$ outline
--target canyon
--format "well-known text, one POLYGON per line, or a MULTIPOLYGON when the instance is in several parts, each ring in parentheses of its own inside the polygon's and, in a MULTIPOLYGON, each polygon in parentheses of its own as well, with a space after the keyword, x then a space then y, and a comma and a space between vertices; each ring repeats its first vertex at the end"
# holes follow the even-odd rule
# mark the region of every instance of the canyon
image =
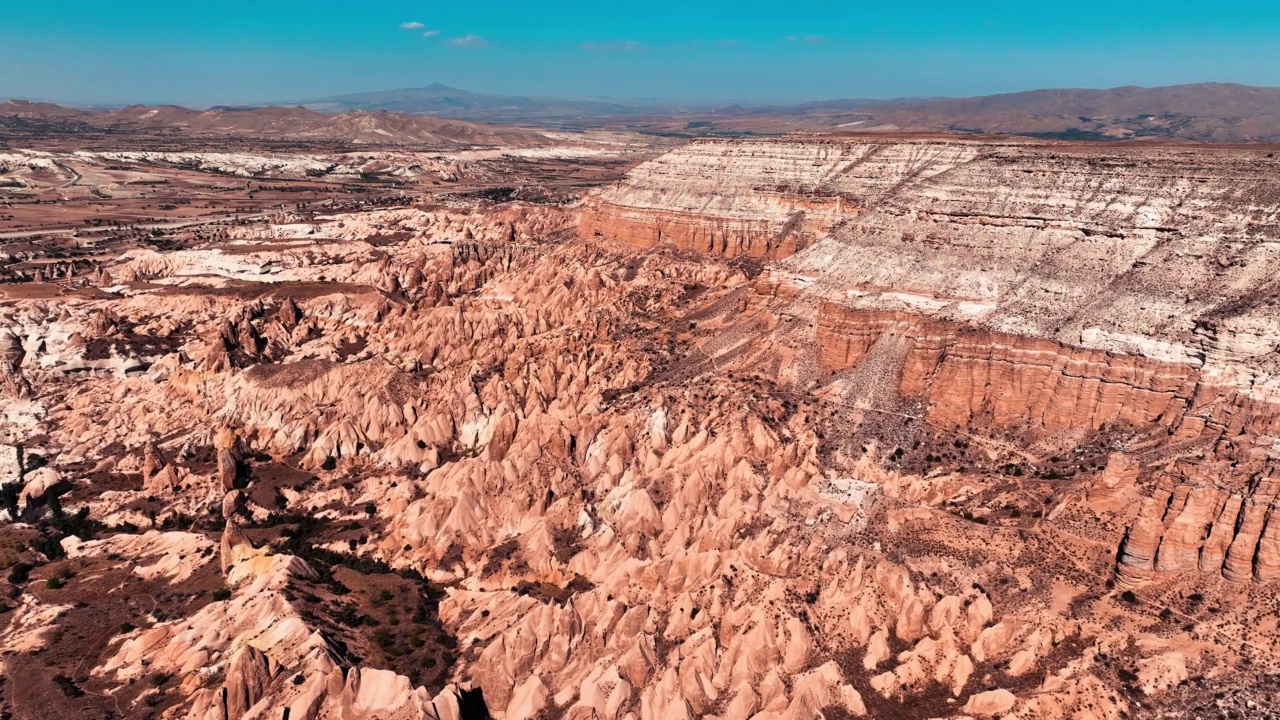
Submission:
POLYGON ((5 567, 0 708, 12 718, 363 718, 645 720, 1264 717, 1280 698, 1280 316, 1280 162, 1267 147, 1093 144, 980 137, 815 134, 658 144, 625 133, 505 135, 477 147, 271 148, 11 148, 0 156, 0 213, 9 264, 0 289, 0 557, 5 567))

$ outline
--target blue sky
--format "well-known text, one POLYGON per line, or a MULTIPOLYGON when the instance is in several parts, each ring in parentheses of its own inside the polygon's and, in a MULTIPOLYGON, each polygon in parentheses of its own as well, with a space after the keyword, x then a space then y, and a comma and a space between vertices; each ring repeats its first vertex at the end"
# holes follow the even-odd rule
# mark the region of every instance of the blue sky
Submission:
POLYGON ((485 92, 586 97, 787 100, 853 97, 960 96, 1045 87, 1099 87, 1217 81, 1280 86, 1280 2, 1176 0, 1021 2, 784 0, 597 2, 562 0, 416 2, 375 0, 360 3, 323 0, 165 0, 4 0, 0 12, 0 95, 84 103, 171 102, 191 105, 296 100, 339 93, 421 86, 435 82, 485 92))

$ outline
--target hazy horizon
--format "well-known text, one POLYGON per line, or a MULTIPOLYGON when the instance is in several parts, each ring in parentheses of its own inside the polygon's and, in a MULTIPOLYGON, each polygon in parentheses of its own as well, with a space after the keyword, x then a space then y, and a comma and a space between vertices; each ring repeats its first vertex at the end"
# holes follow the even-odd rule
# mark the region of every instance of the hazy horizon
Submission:
MULTIPOLYGON (((891 101, 941 100, 991 96, 954 95, 912 96, 903 95, 875 97, 865 96, 836 96, 789 99, 783 98, 686 98, 557 95, 526 94, 527 97, 579 101, 592 101, 632 105, 639 109, 647 105, 658 106, 685 103, 692 107, 704 108, 723 105, 766 106, 773 104, 788 106, 849 100, 891 101)), ((518 97, 518 93, 490 93, 484 90, 449 86, 443 83, 427 83, 422 86, 372 89, 312 98, 291 98, 250 102, 224 102, 182 103, 158 101, 77 102, 30 96, 0 95, 0 101, 13 100, 58 104, 66 107, 92 109, 112 109, 138 105, 176 105, 199 110, 220 107, 234 107, 285 106, 315 104, 337 97, 422 90, 437 85, 456 91, 488 95, 518 97)), ((1139 87, 1145 89, 1158 89, 1172 86, 1141 86, 1130 84, 1101 87, 1031 87, 990 94, 1000 95, 1042 91, 1112 90, 1129 87, 1139 87)), ((1210 80, 1199 84, 1238 84, 1210 80)), ((1267 89, 1280 89, 1280 86, 1246 86, 1267 89)))
POLYGON ((119 6, 70 0, 60 4, 11 5, 0 31, 0 95, 82 105, 179 104, 195 106, 278 103, 353 93, 420 87, 435 83, 490 94, 633 100, 795 102, 841 98, 963 97, 1049 88, 1151 87, 1211 81, 1266 86, 1280 86, 1280 5, 1251 1, 1234 4, 1231 13, 1210 13, 1188 2, 1140 2, 1122 6, 1091 0, 1060 10, 1005 1, 974 7, 932 1, 891 7, 798 0, 784 8, 759 2, 651 3, 640 13, 631 8, 559 0, 533 5, 500 1, 480 7, 391 0, 355 10, 340 2, 226 2, 216 5, 182 5, 143 0, 119 6))

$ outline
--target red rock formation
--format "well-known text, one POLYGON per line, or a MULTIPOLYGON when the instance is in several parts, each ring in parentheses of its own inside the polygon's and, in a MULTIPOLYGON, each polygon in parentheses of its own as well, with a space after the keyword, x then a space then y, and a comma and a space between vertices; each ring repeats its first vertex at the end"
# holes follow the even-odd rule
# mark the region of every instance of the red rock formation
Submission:
MULTIPOLYGON (((1194 366, 1074 347, 1056 342, 979 329, 902 312, 852 310, 833 303, 821 303, 816 331, 820 369, 830 374, 856 367, 885 339, 893 339, 901 349, 901 371, 895 390, 902 397, 921 399, 927 420, 942 427, 1016 429, 1028 438, 1066 432, 1094 432, 1108 426, 1139 428, 1162 425, 1171 443, 1199 441, 1231 463, 1216 463, 1211 459, 1181 466, 1177 477, 1167 477, 1168 488, 1146 496, 1121 546, 1119 577, 1128 585, 1140 584, 1160 575, 1193 571, 1218 573, 1236 582, 1273 577, 1273 570, 1254 571, 1273 488, 1250 488, 1250 472, 1267 471, 1252 443, 1253 432, 1273 433, 1280 422, 1280 407, 1250 397, 1232 387, 1214 387, 1194 366)), ((1113 502, 1137 477, 1134 465, 1122 482, 1109 467, 1098 483, 1111 485, 1091 494, 1092 502, 1113 502)))
POLYGON ((217 475, 218 481, 224 491, 231 491, 238 488, 243 478, 242 466, 243 462, 243 451, 239 438, 233 430, 226 426, 221 426, 216 432, 214 438, 214 448, 217 464, 217 475))
POLYGON ((1160 540, 1164 528, 1162 520, 1168 506, 1169 497, 1166 493, 1147 497, 1143 501, 1137 518, 1129 528, 1122 545, 1119 563, 1119 573, 1122 580, 1129 585, 1136 585, 1149 578, 1153 569, 1160 540))
POLYGON ((1260 538, 1255 559, 1254 570, 1255 578, 1260 582, 1267 582, 1280 579, 1280 503, 1273 501, 1268 513, 1266 524, 1260 538))
POLYGON ((245 646, 231 658, 226 674, 224 715, 227 720, 239 720, 265 695, 272 676, 268 659, 262 652, 251 646, 245 646))
POLYGON ((1266 519, 1267 507, 1250 498, 1245 501, 1236 535, 1229 546, 1223 568, 1223 576, 1230 581, 1243 582, 1251 580, 1254 575, 1254 560, 1257 554, 1259 542, 1266 519))
POLYGON ((807 220, 809 211, 798 209, 781 222, 768 220, 728 220, 719 217, 651 209, 638 209, 621 207, 605 202, 596 202, 582 212, 579 230, 583 235, 617 243, 633 251, 641 251, 659 247, 669 247, 728 258, 744 256, 759 259, 774 259, 789 256, 815 241, 830 226, 828 222, 807 220))
POLYGON ((179 480, 175 468, 166 461, 162 453, 153 440, 148 440, 143 446, 143 457, 141 470, 144 488, 149 492, 155 494, 160 494, 173 491, 177 487, 179 480))
POLYGON ((1221 572, 1228 548, 1234 538, 1237 522, 1244 499, 1239 493, 1232 493, 1222 504, 1222 509, 1214 522, 1207 538, 1202 547, 1198 567, 1201 572, 1221 572))
POLYGON ((1186 503, 1177 514, 1171 525, 1165 529, 1161 538, 1154 570, 1161 572, 1183 572, 1199 569, 1202 548, 1207 539, 1206 528, 1211 528, 1220 514, 1225 500, 1222 492, 1213 487, 1190 487, 1186 503))
MULTIPOLYGON (((4 422, 41 435, 76 486, 68 502, 121 532, 60 539, 86 587, 107 572, 110 594, 152 612, 93 658, 92 681, 130 692, 162 676, 175 714, 208 720, 289 711, 296 720, 457 716, 452 683, 482 687, 494 717, 632 720, 995 715, 1116 718, 1139 710, 1117 667, 1136 674, 1145 712, 1172 714, 1221 690, 1244 694, 1277 654, 1274 638, 1242 627, 1270 621, 1270 589, 1197 581, 1196 572, 1271 583, 1280 569, 1273 449, 1278 431, 1266 304, 1222 295, 1216 287, 1255 287, 1217 242, 1173 235, 1268 219, 1244 197, 1227 224, 1222 162, 1200 184, 1161 180, 1179 150, 1117 170, 1113 150, 1057 150, 947 141, 788 141, 696 144, 585 201, 582 237, 570 234, 564 210, 449 201, 449 209, 382 209, 227 228, 235 247, 137 253, 111 269, 173 284, 0 306, 6 327, 19 328, 38 394, 5 407, 4 422), (150 367, 72 375, 59 369, 90 351, 93 329, 149 347, 150 367), (118 459, 118 448, 144 446, 155 428, 183 459, 184 489, 155 497, 113 475, 166 468, 158 451, 118 459), (167 519, 198 518, 192 532, 123 532, 158 500, 167 519), (219 498, 224 518, 220 564, 206 532, 219 498), (776 256, 797 250, 765 271, 718 256, 776 256), (262 486, 237 491, 250 452, 262 486), (1109 572, 1125 584, 1137 593, 1107 593, 1109 572), (226 586, 206 597, 219 564, 226 586)), ((0 638, 8 672, 29 661, 43 631, 83 620, 50 585, 22 583, 0 638)), ((1237 172, 1264 196, 1269 183, 1247 162, 1237 172)), ((1250 255, 1248 272, 1268 276, 1268 260, 1250 255)))
MULTIPOLYGON (((1198 373, 1188 366, 1067 346, 1051 341, 975 329, 961 325, 931 320, 907 313, 851 310, 832 303, 821 304, 817 332, 820 367, 830 374, 856 365, 876 341, 885 336, 904 338, 909 344, 898 389, 902 395, 927 397, 930 420, 962 426, 979 420, 999 426, 1029 425, 1036 430, 1053 431, 1086 428, 1095 430, 1110 422, 1139 426, 1158 421, 1176 427, 1197 392, 1198 373)), ((1198 434, 1198 423, 1189 425, 1198 434)))

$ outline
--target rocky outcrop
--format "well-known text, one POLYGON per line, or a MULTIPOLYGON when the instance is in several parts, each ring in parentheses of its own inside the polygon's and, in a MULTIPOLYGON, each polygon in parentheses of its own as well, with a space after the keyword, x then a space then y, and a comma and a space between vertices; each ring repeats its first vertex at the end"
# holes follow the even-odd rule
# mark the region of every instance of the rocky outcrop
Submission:
POLYGON ((1257 555, 1258 546, 1266 518, 1267 506, 1258 503, 1252 499, 1248 499, 1243 506, 1235 537, 1229 545, 1223 569, 1224 578, 1236 582, 1246 582, 1254 577, 1254 560, 1257 555))
POLYGON ((1218 572, 1223 566, 1228 548, 1234 538, 1237 524, 1244 498, 1238 493, 1231 493, 1222 503, 1222 510, 1213 522, 1212 527, 1200 550, 1200 557, 1197 568, 1202 572, 1218 572))
POLYGON ((1137 518, 1129 528, 1122 545, 1119 563, 1120 576, 1131 584, 1136 584, 1149 577, 1153 569, 1164 526, 1162 521, 1169 501, 1169 495, 1166 493, 1145 498, 1138 512, 1137 518))
POLYGON ((997 689, 977 694, 971 697, 964 706, 963 711, 978 716, 990 716, 1001 715, 1013 708, 1017 698, 1013 693, 1005 689, 997 689))
POLYGON ((227 670, 223 698, 223 715, 228 720, 240 720, 264 697, 272 678, 272 673, 269 660, 261 651, 251 646, 244 646, 231 659, 227 670))
POLYGON ((239 523, 233 518, 226 518, 220 544, 220 558, 222 575, 229 575, 234 567, 239 563, 249 560, 260 555, 252 542, 244 532, 239 523))
POLYGON ((1127 585, 1138 585, 1157 577, 1194 571, 1218 574, 1233 582, 1276 580, 1276 556, 1270 520, 1274 504, 1266 487, 1228 493, 1224 488, 1201 485, 1179 485, 1172 491, 1158 491, 1144 499, 1122 545, 1118 566, 1120 579, 1127 585))
POLYGON ((1198 391, 1199 374, 1191 366, 1074 347, 1060 343, 1013 334, 971 329, 959 323, 930 320, 904 311, 863 311, 823 302, 818 317, 819 369, 830 374, 857 366, 880 338, 899 338, 903 343, 902 369, 897 390, 901 395, 926 397, 930 420, 963 426, 976 422, 1001 426, 1028 425, 1050 432, 1084 428, 1096 429, 1110 422, 1140 427, 1160 419, 1194 438, 1203 425, 1192 420, 1179 427, 1198 391))
MULTIPOLYGON (((1122 543, 1118 567, 1123 582, 1135 585, 1159 575, 1195 571, 1221 573, 1233 582, 1271 576, 1254 570, 1268 508, 1275 495, 1274 482, 1257 483, 1254 477, 1274 472, 1268 460, 1273 435, 1280 431, 1280 407, 1269 394, 1261 401, 1255 387, 1241 389, 1228 378, 1185 363, 1076 347, 1060 342, 986 330, 903 311, 860 310, 824 301, 819 307, 817 330, 819 368, 825 375, 856 373, 862 365, 882 362, 891 341, 895 372, 874 378, 880 383, 890 382, 893 397, 918 404, 926 421, 945 427, 1015 430, 1027 439, 1074 433, 1082 437, 1112 428, 1162 428, 1170 443, 1203 448, 1208 455, 1199 463, 1183 463, 1173 475, 1166 474, 1167 487, 1146 495, 1122 543)), ((1119 455, 1091 489, 1090 500, 1099 508, 1115 504, 1138 479, 1139 465, 1119 455)), ((757 288, 772 293, 774 288, 757 282, 757 288)))
POLYGON ((1274 501, 1270 507, 1265 527, 1260 537, 1254 564, 1254 577, 1261 582, 1268 582, 1280 579, 1280 504, 1274 501))
MULTIPOLYGON (((914 154, 913 149, 835 142, 740 143, 699 141, 635 168, 623 182, 589 199, 578 228, 586 236, 603 238, 636 250, 665 246, 725 257, 783 258, 815 242, 837 223, 857 216, 864 208, 870 188, 885 191, 909 171, 897 162, 914 154)), ((968 158, 972 149, 939 147, 920 149, 937 163, 931 173, 968 158)))
POLYGON ((144 443, 141 471, 144 489, 153 494, 161 494, 173 491, 180 484, 176 468, 166 461, 162 452, 151 438, 144 443))
POLYGON ((244 459, 244 452, 239 438, 235 432, 228 427, 222 425, 214 435, 214 448, 217 465, 217 478, 222 490, 229 492, 239 488, 246 478, 246 471, 244 459))
POLYGON ((14 334, 7 330, 0 330, 0 395, 13 398, 24 398, 29 396, 31 388, 21 371, 22 362, 25 355, 25 350, 20 339, 14 334))
POLYGON ((1225 494, 1213 487, 1191 487, 1185 503, 1170 525, 1163 531, 1154 567, 1158 572, 1184 572, 1199 569, 1201 552, 1207 541, 1206 530, 1214 525, 1225 503, 1225 494))

